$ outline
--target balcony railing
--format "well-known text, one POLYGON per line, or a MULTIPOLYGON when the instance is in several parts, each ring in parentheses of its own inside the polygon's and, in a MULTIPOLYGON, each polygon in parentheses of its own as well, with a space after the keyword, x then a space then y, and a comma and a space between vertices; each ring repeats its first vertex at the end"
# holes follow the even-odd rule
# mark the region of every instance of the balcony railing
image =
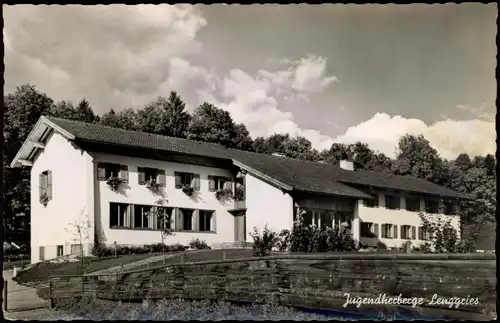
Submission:
POLYGON ((236 209, 245 209, 246 207, 246 201, 244 200, 235 200, 234 203, 233 208, 236 209))

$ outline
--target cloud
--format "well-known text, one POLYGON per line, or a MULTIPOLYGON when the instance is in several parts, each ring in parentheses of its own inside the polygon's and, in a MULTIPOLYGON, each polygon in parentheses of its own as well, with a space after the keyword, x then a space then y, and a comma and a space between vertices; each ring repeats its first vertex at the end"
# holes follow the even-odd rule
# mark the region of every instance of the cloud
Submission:
POLYGON ((495 139, 496 135, 494 122, 476 119, 465 121, 460 121, 449 119, 437 122, 429 126, 422 121, 417 119, 409 119, 398 116, 392 117, 384 113, 377 113, 370 119, 355 126, 351 127, 342 135, 335 138, 336 142, 348 143, 353 143, 357 141, 366 142, 371 148, 379 151, 391 157, 395 157, 397 143, 400 137, 408 133, 416 135, 422 134, 439 153, 443 157, 449 159, 454 159, 461 153, 467 153, 473 156, 478 155, 482 155, 495 152, 495 139))

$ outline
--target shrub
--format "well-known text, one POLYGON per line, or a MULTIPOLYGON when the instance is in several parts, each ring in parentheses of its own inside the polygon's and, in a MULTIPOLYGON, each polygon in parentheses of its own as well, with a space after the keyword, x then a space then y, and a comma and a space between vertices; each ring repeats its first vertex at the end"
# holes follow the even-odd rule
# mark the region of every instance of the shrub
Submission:
POLYGON ((204 250, 211 249, 205 241, 202 241, 197 238, 190 241, 189 246, 190 248, 200 250, 204 250))
POLYGON ((278 250, 281 252, 288 251, 290 246, 290 240, 291 234, 290 230, 286 229, 283 229, 279 234, 279 240, 277 244, 278 250))
MULTIPOLYGON (((176 252, 185 251, 188 247, 178 243, 171 245, 167 245, 160 243, 156 243, 158 244, 153 244, 141 246, 118 246, 116 250, 116 255, 139 254, 149 253, 164 252, 176 252)), ((115 247, 110 247, 104 246, 97 244, 95 244, 92 251, 92 255, 99 257, 109 257, 115 255, 115 247)))
POLYGON ((268 256, 270 255, 273 248, 277 243, 279 239, 278 235, 274 232, 269 230, 266 225, 261 235, 256 227, 254 227, 254 231, 250 234, 254 241, 252 249, 253 251, 253 256, 259 257, 268 256))
POLYGON ((380 241, 378 241, 377 244, 377 249, 380 250, 387 250, 387 246, 384 242, 380 241))

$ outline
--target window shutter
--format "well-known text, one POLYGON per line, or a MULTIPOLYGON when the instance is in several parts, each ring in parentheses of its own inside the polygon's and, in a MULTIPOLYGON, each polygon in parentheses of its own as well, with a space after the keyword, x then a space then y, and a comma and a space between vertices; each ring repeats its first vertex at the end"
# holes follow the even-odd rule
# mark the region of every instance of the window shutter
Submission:
POLYGON ((200 212, 199 210, 195 210, 193 213, 192 218, 192 230, 195 231, 199 231, 199 218, 200 212))
POLYGON ((396 239, 398 238, 398 226, 396 225, 394 225, 394 234, 393 238, 396 239))
POLYGON ((174 208, 175 218, 175 225, 176 231, 178 231, 182 230, 181 212, 180 211, 177 207, 175 210, 174 208))
POLYGON ((47 171, 47 195, 51 200, 52 196, 52 173, 49 169, 49 171, 47 171))
POLYGON ((400 226, 400 235, 402 239, 404 238, 408 238, 405 235, 406 226, 405 225, 401 225, 403 226, 400 226))
POLYGON ((119 207, 125 207, 126 209, 124 222, 124 226, 126 227, 130 227, 130 218, 131 214, 130 210, 131 208, 132 207, 123 205, 119 207))
POLYGON ((232 190, 233 182, 230 180, 232 179, 226 179, 226 182, 224 184, 224 189, 228 189, 232 191, 233 189, 232 190))
POLYGON ((130 215, 130 228, 134 228, 135 226, 135 209, 134 205, 130 204, 132 205, 129 205, 130 215))
POLYGON ((181 174, 177 172, 175 172, 175 186, 176 188, 180 188, 182 187, 181 178, 181 174))
POLYGON ((165 170, 159 168, 157 178, 157 183, 161 186, 166 186, 166 181, 165 170))
POLYGON ((158 213, 158 207, 154 206, 152 207, 151 208, 149 214, 149 228, 154 229, 158 229, 157 225, 158 213))
POLYGON ((103 181, 101 180, 106 180, 106 171, 105 164, 103 163, 98 163, 98 180, 103 181))
POLYGON ((214 192, 215 190, 215 180, 214 176, 208 176, 209 186, 209 190, 210 192, 214 192))
POLYGON ((412 236, 412 239, 415 240, 416 238, 416 227, 414 226, 411 227, 412 233, 411 232, 412 236))
POLYGON ((216 212, 212 212, 211 215, 211 220, 210 218, 211 224, 211 232, 216 232, 216 212))
POLYGON ((379 224, 374 224, 374 233, 377 238, 379 235, 379 224))
POLYGON ((200 175, 198 174, 193 174, 193 188, 196 190, 200 190, 200 175))
POLYGON ((39 198, 41 199, 42 196, 45 190, 44 184, 45 180, 45 177, 43 173, 41 174, 39 174, 39 198))
POLYGON ((126 183, 128 183, 128 166, 126 165, 120 165, 120 170, 119 177, 126 183))
POLYGON ((140 185, 144 185, 146 181, 145 180, 145 169, 141 167, 138 167, 138 184, 140 185))

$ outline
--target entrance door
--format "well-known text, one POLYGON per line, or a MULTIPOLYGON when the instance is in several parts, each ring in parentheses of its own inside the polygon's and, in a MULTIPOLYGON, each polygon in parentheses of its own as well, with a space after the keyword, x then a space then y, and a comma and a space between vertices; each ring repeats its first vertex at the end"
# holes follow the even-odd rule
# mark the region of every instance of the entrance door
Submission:
POLYGON ((234 226, 235 238, 235 242, 245 242, 246 240, 246 216, 244 212, 240 212, 234 215, 234 226))

